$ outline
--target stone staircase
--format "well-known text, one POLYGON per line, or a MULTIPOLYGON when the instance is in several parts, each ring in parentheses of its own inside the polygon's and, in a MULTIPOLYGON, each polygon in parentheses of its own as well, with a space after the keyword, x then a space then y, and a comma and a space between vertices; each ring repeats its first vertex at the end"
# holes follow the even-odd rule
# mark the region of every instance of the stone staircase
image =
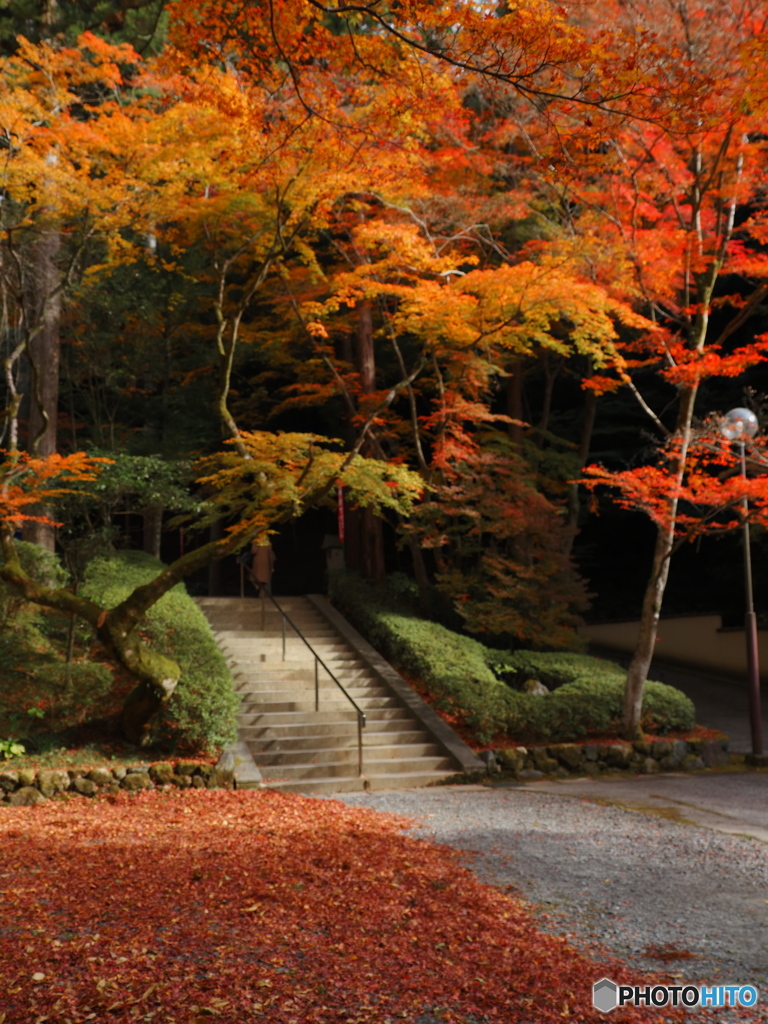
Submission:
MULTIPOLYGON (((242 700, 238 738, 246 743, 267 787, 292 792, 325 793, 370 789, 396 789, 427 785, 466 769, 403 702, 403 694, 394 693, 358 648, 366 643, 350 644, 320 609, 326 604, 322 598, 278 597, 280 606, 367 718, 362 733, 363 773, 358 773, 358 713, 321 664, 317 666, 318 710, 315 710, 315 656, 286 621, 285 628, 285 661, 283 657, 283 617, 269 599, 205 598, 197 599, 233 672, 242 700)), ((406 693, 406 705, 421 699, 406 693)), ((345 622, 345 632, 355 633, 345 622)))

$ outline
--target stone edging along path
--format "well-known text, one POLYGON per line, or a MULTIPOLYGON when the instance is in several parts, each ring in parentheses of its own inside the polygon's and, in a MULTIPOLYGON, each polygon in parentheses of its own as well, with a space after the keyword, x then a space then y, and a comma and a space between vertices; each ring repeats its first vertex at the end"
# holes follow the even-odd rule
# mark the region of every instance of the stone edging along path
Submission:
MULTIPOLYGON (((259 780, 250 776, 237 753, 230 750, 221 756, 217 764, 186 760, 165 761, 141 765, 67 769, 8 769, 0 772, 0 806, 31 806, 46 800, 79 795, 89 797, 155 789, 188 788, 208 789, 259 788, 259 780)), ((649 774, 666 771, 692 771, 731 765, 728 737, 710 740, 647 740, 633 742, 565 743, 546 746, 506 748, 482 753, 489 772, 507 770, 522 780, 536 780, 550 774, 560 778, 618 772, 649 774)))
POLYGON ((538 779, 550 773, 563 778, 575 775, 597 776, 604 772, 629 771, 636 773, 650 774, 662 771, 692 771, 729 765, 731 760, 728 737, 719 739, 667 740, 661 739, 627 742, 587 743, 583 744, 565 743, 546 746, 507 748, 483 754, 490 772, 503 769, 516 774, 519 779, 538 779))
POLYGON ((120 791, 135 792, 149 789, 188 788, 233 789, 235 774, 233 768, 191 761, 174 761, 142 765, 70 769, 57 768, 36 770, 30 769, 6 770, 0 772, 0 805, 31 806, 50 798, 73 795, 90 796, 115 794, 120 791))

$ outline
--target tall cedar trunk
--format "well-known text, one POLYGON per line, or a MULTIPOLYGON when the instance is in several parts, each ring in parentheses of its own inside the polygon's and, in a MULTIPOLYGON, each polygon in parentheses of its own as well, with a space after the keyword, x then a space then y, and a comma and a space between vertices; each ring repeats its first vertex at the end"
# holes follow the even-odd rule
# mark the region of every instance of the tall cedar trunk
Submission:
MULTIPOLYGON (((223 594, 223 579, 222 562, 219 560, 211 563, 208 568, 208 596, 219 596, 223 594)), ((210 527, 209 536, 210 542, 217 542, 223 537, 223 522, 219 520, 210 527)))
POLYGON ((536 443, 539 448, 544 448, 544 435, 548 431, 555 383, 563 364, 563 360, 557 361, 553 369, 548 353, 546 351, 542 353, 540 361, 544 372, 545 384, 541 413, 538 425, 538 435, 536 443))
MULTIPOLYGON (((29 391, 28 448, 43 458, 57 452, 57 430, 59 385, 60 339, 59 331, 61 308, 61 299, 57 296, 48 302, 44 310, 42 328, 29 345, 29 358, 31 367, 29 391)), ((59 231, 48 231, 38 241, 35 253, 37 294, 33 299, 40 308, 58 284, 57 258, 60 250, 61 241, 59 231)), ((55 547, 55 528, 49 525, 32 522, 24 527, 24 539, 52 551, 55 547)), ((46 514, 47 510, 43 508, 40 514, 46 514)))
MULTIPOLYGON (((46 298, 51 295, 58 283, 57 259, 61 248, 61 238, 58 230, 49 230, 42 235, 35 248, 36 280, 36 293, 31 299, 38 315, 44 310, 42 328, 30 344, 28 355, 31 366, 31 385, 29 399, 28 449, 43 457, 56 453, 59 385, 60 341, 59 333, 61 302, 58 295, 46 304, 46 298)), ((55 548, 55 528, 44 523, 27 523, 23 529, 24 539, 53 552, 55 548)), ((49 40, 52 36, 56 13, 56 0, 45 0, 41 14, 41 40, 49 40)), ((37 511, 45 516, 49 510, 41 506, 37 511)))
MULTIPOLYGON (((588 389, 585 394, 584 421, 583 419, 578 455, 578 467, 580 473, 584 468, 588 459, 596 415, 597 397, 593 390, 588 389)), ((565 556, 570 557, 578 528, 579 515, 581 507, 578 482, 570 483, 567 508, 565 556)))
POLYGON ((423 551, 416 540, 412 537, 408 537, 408 546, 412 557, 413 569, 415 578, 419 592, 419 604, 422 612, 428 614, 430 600, 431 588, 429 575, 427 569, 423 551))
POLYGON ((151 555, 159 560, 161 555, 161 548, 163 513, 163 508, 159 506, 154 506, 143 511, 143 548, 144 552, 151 555))
MULTIPOLYGON (((374 583, 381 583, 385 576, 385 568, 382 520, 367 508, 363 508, 359 516, 360 542, 360 568, 365 578, 374 583)), ((360 376, 361 388, 364 394, 371 394, 375 389, 375 356, 371 302, 365 301, 358 306, 358 320, 356 333, 357 365, 360 376)), ((363 453, 371 456, 370 450, 363 453)))
POLYGON ((506 382, 506 393, 507 415, 516 422, 509 424, 509 435, 519 454, 523 452, 524 433, 522 424, 523 420, 523 368, 521 360, 517 360, 508 368, 506 382))

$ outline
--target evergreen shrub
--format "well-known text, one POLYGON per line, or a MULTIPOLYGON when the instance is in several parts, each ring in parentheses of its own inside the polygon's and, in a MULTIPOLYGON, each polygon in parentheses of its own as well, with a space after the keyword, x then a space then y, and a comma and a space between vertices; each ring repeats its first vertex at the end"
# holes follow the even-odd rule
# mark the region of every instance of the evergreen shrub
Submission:
MULTIPOLYGON (((333 573, 330 582, 330 599, 343 611, 377 649, 403 673, 421 681, 436 708, 457 717, 480 744, 503 732, 519 742, 567 742, 616 730, 622 713, 625 672, 616 663, 575 653, 505 652, 491 649, 476 640, 451 631, 437 623, 419 617, 409 605, 412 593, 397 579, 374 589, 353 573, 333 573), (521 692, 514 688, 534 677, 554 692, 543 696, 521 692)), ((691 701, 677 689, 655 681, 646 683, 641 722, 643 729, 659 733, 692 728, 695 723, 695 710, 691 701)))
MULTIPOLYGON (((140 631, 153 649, 177 662, 182 670, 181 678, 163 713, 160 734, 163 744, 176 748, 202 750, 221 748, 236 738, 236 724, 239 702, 228 666, 214 639, 205 616, 187 592, 183 584, 179 583, 150 608, 140 631)), ((162 568, 162 564, 144 552, 130 551, 94 560, 88 565, 81 593, 107 608, 115 607, 138 586, 153 579, 162 568)))

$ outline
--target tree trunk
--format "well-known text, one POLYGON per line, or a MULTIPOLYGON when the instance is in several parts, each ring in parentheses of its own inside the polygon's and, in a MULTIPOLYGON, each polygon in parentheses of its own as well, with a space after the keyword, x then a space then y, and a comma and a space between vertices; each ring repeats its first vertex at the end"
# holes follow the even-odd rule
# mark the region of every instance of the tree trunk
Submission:
POLYGON ((368 581, 375 584, 382 583, 386 577, 384 554, 382 520, 368 508, 363 508, 361 512, 362 544, 362 573, 368 581))
MULTIPOLYGON (((221 596, 223 593, 223 581, 222 564, 220 560, 210 562, 208 569, 208 596, 221 596)), ((220 519, 210 526, 209 537, 210 541, 214 543, 222 539, 223 534, 223 524, 220 519)))
MULTIPOLYGON (((60 339, 59 331, 61 304, 58 296, 47 302, 42 317, 42 328, 29 344, 30 383, 28 434, 28 449, 43 458, 57 452, 57 430, 59 385, 60 339)), ((34 300, 40 308, 58 285, 57 259, 61 245, 60 232, 53 230, 45 233, 36 245, 37 293, 34 300)), ((46 524, 31 522, 24 529, 24 539, 37 544, 52 552, 55 548, 55 528, 46 524)), ((40 514, 45 515, 48 510, 41 507, 40 514)))
POLYGON ((163 510, 162 506, 154 506, 143 511, 143 548, 144 552, 151 555, 159 560, 161 556, 161 549, 163 510))
POLYGON ((138 680, 137 685, 127 698, 121 717, 122 732, 130 742, 143 746, 150 741, 152 727, 159 713, 173 693, 182 672, 177 663, 147 647, 141 640, 138 629, 147 610, 175 585, 187 576, 237 549, 242 543, 242 539, 227 536, 184 555, 162 570, 153 580, 135 589, 121 604, 110 610, 104 609, 85 598, 68 590, 58 590, 36 582, 25 575, 21 567, 12 533, 8 526, 0 526, 0 538, 4 559, 0 569, 0 576, 28 601, 69 614, 74 614, 91 625, 103 647, 138 680))
POLYGON ((414 574, 419 591, 419 603, 422 612, 427 613, 429 609, 431 588, 430 581, 423 552, 416 539, 410 536, 408 540, 408 545, 412 558, 414 574))
MULTIPOLYGON (((596 415, 597 396, 590 388, 585 395, 585 409, 578 454, 579 472, 583 471, 588 459, 596 415)), ((567 509, 565 556, 570 557, 577 532, 581 506, 579 496, 579 484, 575 482, 570 484, 567 509)))
MULTIPOLYGON (((382 520, 369 509, 365 508, 360 511, 359 521, 360 537, 360 569, 364 577, 371 583, 381 583, 386 575, 385 568, 382 520)), ((375 351, 373 339, 373 327, 371 303, 367 300, 359 303, 356 342, 357 365, 360 378, 362 392, 367 395, 375 392, 375 351)), ((369 449, 365 454, 372 455, 369 449)))
MULTIPOLYGON (((641 717, 643 690, 654 651, 662 603, 668 577, 671 557, 674 547, 676 518, 678 507, 678 500, 675 496, 670 502, 667 524, 658 528, 651 572, 644 596, 638 640, 629 670, 625 687, 622 732, 626 739, 642 738, 641 717)), ((681 439, 681 448, 675 464, 668 467, 670 473, 674 474, 678 487, 682 484, 685 473, 687 454, 690 438, 697 387, 682 389, 677 424, 677 432, 681 439)), ((706 327, 701 336, 702 347, 706 327)))
POLYGON ((507 415, 516 422, 509 424, 509 435, 519 454, 523 452, 524 437, 523 418, 523 369, 522 360, 517 360, 508 368, 506 380, 506 393, 507 415))
POLYGON ((668 577, 674 540, 674 523, 669 529, 658 528, 651 573, 644 596, 638 641, 629 669, 625 686, 622 722, 622 731, 625 739, 633 740, 642 738, 641 719, 643 692, 654 651, 663 598, 668 577))

